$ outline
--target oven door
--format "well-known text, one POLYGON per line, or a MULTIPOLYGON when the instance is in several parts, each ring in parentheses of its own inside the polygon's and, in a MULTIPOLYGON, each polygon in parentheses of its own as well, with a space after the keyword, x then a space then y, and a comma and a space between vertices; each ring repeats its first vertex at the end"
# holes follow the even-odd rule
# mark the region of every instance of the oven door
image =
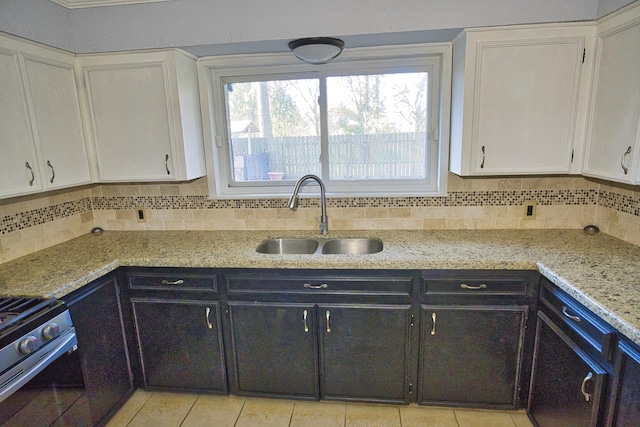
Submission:
POLYGON ((0 375, 0 426, 48 426, 54 424, 61 426, 88 426, 92 424, 89 408, 84 393, 84 385, 77 348, 76 330, 72 328, 48 345, 43 347, 0 375))

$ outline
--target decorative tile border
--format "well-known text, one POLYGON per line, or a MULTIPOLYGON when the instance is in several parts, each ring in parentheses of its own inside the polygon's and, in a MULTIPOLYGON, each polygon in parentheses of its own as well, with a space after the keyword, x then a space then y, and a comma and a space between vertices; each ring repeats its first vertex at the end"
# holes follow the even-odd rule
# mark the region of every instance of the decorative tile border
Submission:
POLYGON ((14 231, 22 230, 28 228, 38 225, 54 221, 54 220, 68 217, 90 211, 92 210, 91 198, 87 197, 75 201, 65 202, 50 206, 4 216, 0 220, 0 234, 4 235, 14 231))
MULTIPOLYGON (((598 205, 640 217, 640 198, 602 190, 518 190, 496 191, 468 191, 452 192, 442 197, 373 197, 329 198, 326 203, 332 208, 389 207, 449 207, 472 206, 521 206, 525 201, 534 200, 540 205, 598 205)), ((150 209, 239 209, 286 208, 286 198, 211 200, 205 195, 188 195, 184 196, 105 196, 87 198, 4 216, 0 220, 0 234, 5 234, 93 210, 125 210, 140 206, 150 209)), ((314 197, 300 199, 300 207, 318 207, 318 199, 314 197)))

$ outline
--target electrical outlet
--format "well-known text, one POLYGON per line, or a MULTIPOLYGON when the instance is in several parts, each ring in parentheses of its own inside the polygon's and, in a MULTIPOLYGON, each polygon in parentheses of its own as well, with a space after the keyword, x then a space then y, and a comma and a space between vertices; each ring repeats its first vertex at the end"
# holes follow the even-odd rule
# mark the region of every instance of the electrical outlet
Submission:
POLYGON ((142 223, 146 222, 146 212, 144 207, 136 207, 135 209, 135 213, 136 219, 138 223, 142 223))
POLYGON ((537 202, 533 201, 525 201, 523 205, 524 207, 524 219, 528 220, 532 220, 536 218, 536 212, 537 202))

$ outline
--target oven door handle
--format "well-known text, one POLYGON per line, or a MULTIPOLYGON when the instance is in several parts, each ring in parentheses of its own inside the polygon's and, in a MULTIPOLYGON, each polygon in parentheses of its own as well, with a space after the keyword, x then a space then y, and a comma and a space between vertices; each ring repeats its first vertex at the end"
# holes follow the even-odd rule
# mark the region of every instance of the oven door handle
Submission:
POLYGON ((67 352, 77 346, 77 340, 75 328, 71 328, 64 334, 58 337, 55 343, 55 347, 45 346, 24 359, 19 363, 9 370, 3 373, 0 377, 0 402, 3 401, 24 385, 54 361, 67 352))

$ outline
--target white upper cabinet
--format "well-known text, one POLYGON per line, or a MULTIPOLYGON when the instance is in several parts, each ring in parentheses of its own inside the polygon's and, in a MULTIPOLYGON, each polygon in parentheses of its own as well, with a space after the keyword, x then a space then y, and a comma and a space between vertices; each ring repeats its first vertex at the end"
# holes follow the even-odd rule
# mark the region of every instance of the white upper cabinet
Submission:
POLYGON ((590 123, 583 175, 640 185, 640 6, 639 6, 601 21, 598 26, 596 65, 591 101, 590 123))
POLYGON ((0 36, 0 140, 3 154, 0 158, 0 197, 12 197, 42 191, 89 183, 91 178, 78 100, 74 67, 75 55, 12 38, 0 36))
POLYGON ((502 175, 579 173, 588 103, 589 80, 591 75, 588 62, 596 25, 540 25, 512 28, 464 30, 454 41, 450 170, 459 175, 502 175))
POLYGON ((195 60, 180 50, 83 56, 77 59, 82 70, 86 92, 87 108, 90 113, 91 136, 94 144, 100 181, 165 181, 190 180, 205 175, 205 168, 196 66, 195 60))

